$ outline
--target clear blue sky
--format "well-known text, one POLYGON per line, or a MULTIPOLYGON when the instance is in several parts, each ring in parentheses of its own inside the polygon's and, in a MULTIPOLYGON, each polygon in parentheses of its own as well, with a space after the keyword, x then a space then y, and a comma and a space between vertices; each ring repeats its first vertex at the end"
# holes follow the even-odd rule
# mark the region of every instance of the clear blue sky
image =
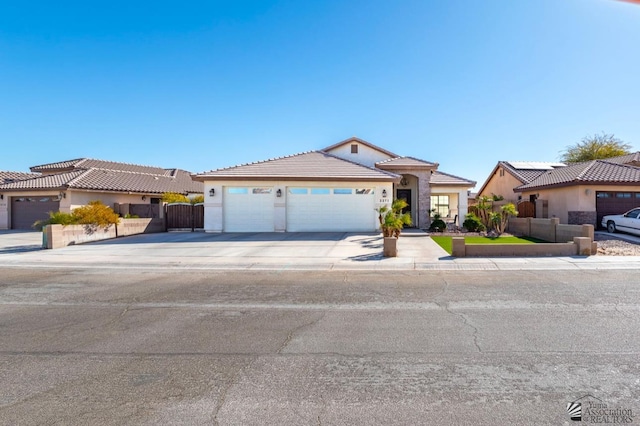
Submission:
POLYGON ((562 149, 593 133, 609 132, 640 150, 640 5, 612 0, 383 0, 140 2, 118 1, 1 2, 0 20, 0 170, 27 171, 29 166, 81 157, 181 168, 196 172, 322 148, 354 135, 395 152, 441 163, 440 170, 483 182, 498 160, 556 161, 562 149))

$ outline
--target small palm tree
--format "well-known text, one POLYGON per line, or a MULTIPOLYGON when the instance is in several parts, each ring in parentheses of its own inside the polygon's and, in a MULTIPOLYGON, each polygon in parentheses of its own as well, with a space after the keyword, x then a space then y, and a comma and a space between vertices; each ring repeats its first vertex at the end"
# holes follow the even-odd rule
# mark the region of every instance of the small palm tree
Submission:
POLYGON ((387 206, 383 206, 377 209, 380 224, 384 237, 399 237, 400 234, 404 226, 412 226, 412 221, 410 213, 402 211, 409 205, 404 199, 397 199, 392 202, 391 207, 387 206))

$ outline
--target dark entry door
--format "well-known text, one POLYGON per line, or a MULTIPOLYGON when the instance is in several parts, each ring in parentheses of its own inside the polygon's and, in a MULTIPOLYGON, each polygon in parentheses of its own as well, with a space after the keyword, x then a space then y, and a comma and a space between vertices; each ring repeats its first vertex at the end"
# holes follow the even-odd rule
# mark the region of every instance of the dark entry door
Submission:
POLYGON ((407 207, 403 209, 403 213, 407 212, 411 214, 411 189, 398 189, 396 198, 399 199, 403 199, 408 203, 407 207))

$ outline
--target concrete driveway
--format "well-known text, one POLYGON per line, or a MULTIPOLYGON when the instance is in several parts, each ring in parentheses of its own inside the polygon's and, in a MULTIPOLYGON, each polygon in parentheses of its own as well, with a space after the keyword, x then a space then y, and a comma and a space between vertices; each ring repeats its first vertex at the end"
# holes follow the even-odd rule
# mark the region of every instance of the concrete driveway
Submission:
POLYGON ((16 253, 42 250, 42 232, 11 230, 2 230, 0 233, 0 254, 7 253, 16 253))
POLYGON ((28 255, 23 253, 19 258, 22 263, 31 262, 71 266, 130 265, 198 267, 241 268, 262 267, 280 269, 332 269, 334 265, 368 269, 379 267, 413 268, 416 260, 432 262, 449 255, 422 232, 406 232, 399 241, 400 257, 392 259, 382 257, 382 236, 378 233, 225 233, 220 234, 196 232, 172 232, 166 233, 139 235, 52 250, 46 250, 28 255))

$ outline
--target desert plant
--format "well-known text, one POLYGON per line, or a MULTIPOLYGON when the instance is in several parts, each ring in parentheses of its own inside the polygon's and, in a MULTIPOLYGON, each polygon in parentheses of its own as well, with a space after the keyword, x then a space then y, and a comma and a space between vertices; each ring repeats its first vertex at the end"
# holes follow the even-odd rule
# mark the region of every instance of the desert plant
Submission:
POLYGON ((59 212, 49 212, 49 218, 45 220, 39 220, 35 222, 32 226, 36 230, 40 231, 47 225, 54 224, 69 225, 77 223, 77 221, 71 213, 59 212))
POLYGON ((470 232, 475 232, 484 231, 486 228, 478 216, 472 213, 467 214, 463 223, 463 227, 470 232))
POLYGON ((204 195, 200 194, 202 195, 198 195, 190 200, 191 204, 204 203, 204 195))
POLYGON ((377 209, 380 224, 384 237, 399 237, 400 234, 404 226, 409 226, 413 223, 409 212, 403 212, 403 209, 407 207, 408 203, 403 199, 395 199, 392 203, 390 207, 385 205, 377 209))
POLYGON ((509 203, 502 206, 501 207, 497 217, 494 221, 495 225, 495 229, 499 234, 503 233, 506 228, 508 221, 511 216, 518 216, 518 210, 517 212, 516 207, 513 203, 509 203))
POLYGON ((72 211, 71 215, 77 220, 76 224, 91 225, 106 228, 113 224, 117 224, 119 220, 119 216, 109 207, 105 205, 100 201, 90 201, 88 205, 77 208, 72 211))
POLYGON ((166 203, 189 203, 191 202, 188 197, 182 194, 172 192, 162 193, 162 201, 166 203))

